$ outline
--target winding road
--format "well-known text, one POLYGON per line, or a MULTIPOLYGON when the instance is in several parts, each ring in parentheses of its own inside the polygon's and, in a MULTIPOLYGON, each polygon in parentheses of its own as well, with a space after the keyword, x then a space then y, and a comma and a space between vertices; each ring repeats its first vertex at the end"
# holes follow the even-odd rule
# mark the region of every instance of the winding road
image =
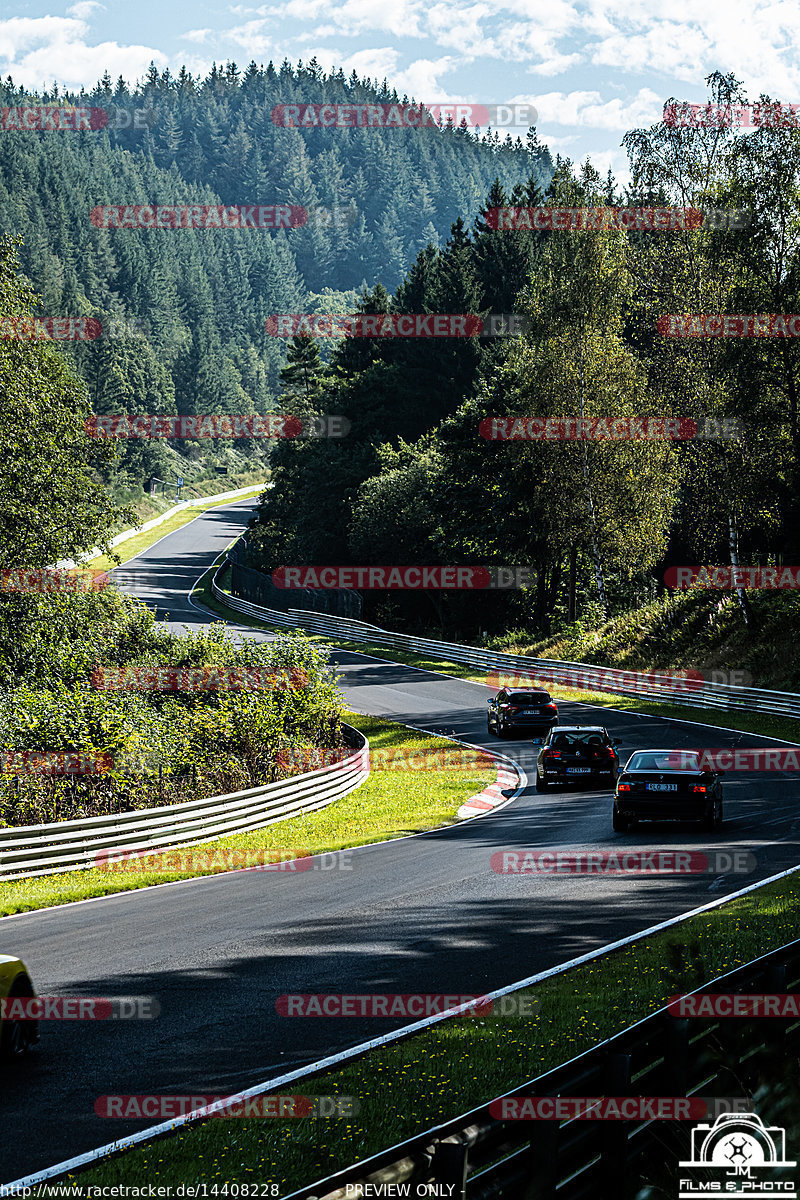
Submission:
MULTIPOLYGON (((347 852, 338 868, 297 873, 232 872, 0 920, 0 952, 23 956, 40 993, 97 996, 153 995, 161 1005, 158 1020, 125 1022, 50 1022, 43 1025, 40 1045, 28 1061, 5 1068, 0 1089, 0 1180, 10 1181, 153 1123, 104 1119, 94 1114, 95 1099, 107 1093, 227 1094, 405 1023, 402 1019, 291 1019, 276 1014, 275 999, 286 992, 484 992, 553 966, 796 864, 800 826, 796 779, 773 773, 725 777, 725 828, 713 837, 715 849, 748 850, 758 863, 750 873, 659 877, 513 876, 493 873, 489 860, 497 850, 563 848, 708 849, 708 836, 693 827, 640 829, 623 836, 611 832, 609 795, 595 791, 537 794, 531 785, 519 799, 496 813, 439 831, 347 852)), ((522 741, 499 743, 485 731, 486 687, 351 652, 333 651, 344 694, 352 707, 503 751, 533 773, 530 752, 522 741)), ((213 509, 166 537, 118 572, 120 586, 154 606, 173 628, 197 627, 212 618, 187 598, 194 582, 247 523, 253 500, 213 509)), ((561 702, 561 719, 603 723, 621 740, 620 757, 646 746, 756 746, 763 740, 689 724, 561 702)), ((269 638, 266 633, 235 625, 242 637, 269 638)), ((346 824, 348 799, 338 802, 346 824)))

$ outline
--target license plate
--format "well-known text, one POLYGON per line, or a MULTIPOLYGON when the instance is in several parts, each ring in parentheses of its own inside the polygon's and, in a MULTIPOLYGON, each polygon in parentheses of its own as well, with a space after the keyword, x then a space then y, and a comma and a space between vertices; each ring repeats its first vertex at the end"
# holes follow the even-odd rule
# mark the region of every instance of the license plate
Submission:
POLYGON ((580 774, 591 774, 591 767, 567 767, 567 773, 580 774))
POLYGON ((651 783, 649 782, 645 785, 647 790, 659 792, 675 792, 679 789, 677 783, 651 783))
POLYGON ((520 715, 539 715, 539 709, 527 709, 522 711, 520 715))

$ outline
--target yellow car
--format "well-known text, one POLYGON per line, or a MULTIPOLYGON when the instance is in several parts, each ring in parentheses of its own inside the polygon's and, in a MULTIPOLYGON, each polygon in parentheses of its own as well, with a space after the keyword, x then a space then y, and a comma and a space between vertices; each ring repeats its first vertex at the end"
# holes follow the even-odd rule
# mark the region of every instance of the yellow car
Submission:
MULTIPOLYGON (((31 1046, 39 1040, 38 1021, 34 1019, 3 1018, 2 1003, 0 1003, 0 1059, 13 1059, 25 1054, 31 1046)), ((35 994, 29 974, 23 962, 17 958, 0 954, 0 1002, 17 998, 33 997, 35 994)))

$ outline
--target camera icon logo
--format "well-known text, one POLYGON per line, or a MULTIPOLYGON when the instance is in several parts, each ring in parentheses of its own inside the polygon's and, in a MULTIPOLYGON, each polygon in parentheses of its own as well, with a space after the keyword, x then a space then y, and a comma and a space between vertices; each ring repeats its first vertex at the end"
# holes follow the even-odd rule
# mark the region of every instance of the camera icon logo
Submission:
POLYGON ((727 1167, 727 1173, 742 1176, 749 1176, 752 1168, 794 1167, 796 1163, 785 1159, 785 1129, 775 1126, 766 1127, 758 1115, 753 1113, 726 1113, 719 1116, 713 1125, 702 1123, 693 1128, 691 1136, 691 1159, 679 1162, 681 1167, 727 1167))

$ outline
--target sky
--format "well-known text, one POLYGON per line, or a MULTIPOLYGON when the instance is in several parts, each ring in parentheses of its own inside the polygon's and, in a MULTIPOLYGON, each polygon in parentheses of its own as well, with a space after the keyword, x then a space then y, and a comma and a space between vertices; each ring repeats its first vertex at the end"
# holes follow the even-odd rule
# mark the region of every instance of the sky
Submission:
POLYGON ((280 0, 261 5, 200 2, 164 4, 163 0, 85 0, 61 5, 48 0, 9 0, 0 12, 0 74, 34 91, 57 82, 71 90, 91 86, 106 72, 134 84, 152 63, 176 73, 183 64, 195 75, 205 75, 213 62, 261 63, 316 59, 326 71, 340 68, 381 82, 384 76, 397 91, 424 103, 529 104, 537 108, 537 134, 551 149, 581 164, 588 156, 602 175, 610 168, 621 184, 629 177, 621 140, 627 130, 656 123, 669 96, 699 104, 708 98, 704 80, 713 71, 733 72, 754 100, 762 91, 786 104, 800 102, 800 7, 795 0, 674 0, 663 7, 634 0, 610 8, 600 0, 280 0))

